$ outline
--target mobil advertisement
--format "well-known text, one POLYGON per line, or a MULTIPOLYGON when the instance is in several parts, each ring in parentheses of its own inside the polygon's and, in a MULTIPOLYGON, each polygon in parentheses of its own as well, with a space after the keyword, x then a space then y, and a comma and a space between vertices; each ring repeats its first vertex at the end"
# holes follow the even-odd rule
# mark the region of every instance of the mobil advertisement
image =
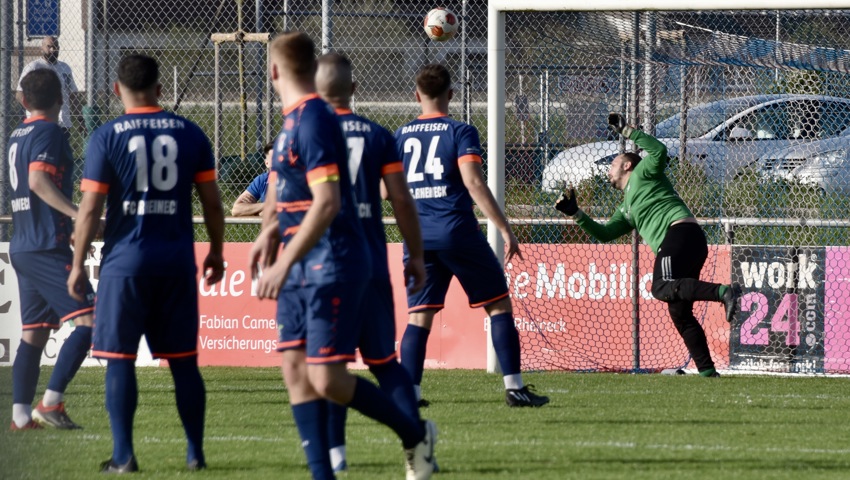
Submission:
MULTIPOLYGON (((650 293, 653 256, 647 247, 641 247, 641 257, 636 276, 633 267, 631 247, 627 245, 550 245, 522 244, 523 256, 506 264, 505 275, 513 300, 516 324, 523 344, 523 368, 531 369, 612 370, 657 369, 686 364, 687 354, 666 313, 666 305, 653 299, 650 293), (641 308, 640 325, 636 329, 631 313, 634 288, 641 308)), ((209 286, 199 279, 199 362, 203 365, 240 366, 278 366, 280 361, 275 349, 277 330, 275 318, 276 302, 258 299, 252 290, 249 261, 250 243, 226 243, 225 248, 226 272, 220 284, 209 286)), ((436 316, 426 352, 426 368, 485 368, 487 364, 488 325, 484 309, 470 309, 464 293, 456 281, 451 286, 443 309, 436 316)), ((20 312, 15 274, 7 258, 8 244, 0 244, 0 281, 4 282, 0 302, 0 364, 11 364, 20 339, 20 312)), ((400 340, 407 322, 406 296, 402 286, 402 250, 400 244, 390 244, 389 251, 397 325, 396 338, 400 340)), ((696 312, 706 323, 716 357, 727 358, 728 330, 717 306, 697 305, 696 312)), ((704 273, 709 280, 720 281, 729 275, 728 248, 712 248, 704 273)), ((55 361, 55 354, 72 328, 68 324, 52 336, 42 362, 48 365, 55 361)), ((90 277, 96 289, 99 273, 101 244, 96 244, 86 262, 90 277)), ((142 340, 138 365, 157 365, 142 340)), ((199 264, 207 253, 208 244, 196 244, 196 257, 199 264)), ((99 360, 89 358, 85 365, 99 365, 99 360)))
MULTIPOLYGON (((506 273, 512 295, 517 328, 520 332, 523 348, 523 368, 534 370, 623 371, 642 371, 651 372, 674 367, 683 368, 689 365, 688 353, 669 316, 666 304, 653 298, 651 292, 655 256, 648 246, 639 246, 639 261, 635 269, 631 245, 543 244, 527 244, 522 246, 524 260, 515 259, 506 264, 506 273), (634 302, 638 302, 638 314, 633 316, 634 302)), ((720 368, 724 368, 728 357, 729 331, 720 303, 699 302, 694 307, 695 316, 703 323, 712 353, 720 368)), ((728 283, 729 269, 728 247, 712 246, 702 273, 702 280, 728 283)))
MULTIPOLYGON (((650 293, 654 257, 648 247, 642 247, 637 282, 632 271, 631 247, 627 245, 530 245, 523 245, 523 259, 516 258, 506 264, 505 275, 513 300, 515 321, 523 346, 523 365, 524 369, 617 370, 647 369, 654 370, 688 364, 687 353, 668 316, 665 304, 654 299, 650 293), (636 283, 641 310, 640 339, 637 343, 638 358, 636 362, 631 310, 633 287, 636 283)), ((249 257, 250 244, 226 244, 227 273, 220 284, 208 287, 199 281, 200 315, 199 360, 202 365, 279 365, 278 354, 274 352, 277 335, 275 316, 276 302, 257 299, 251 288, 249 257)), ((449 289, 444 308, 436 315, 427 347, 425 364, 427 368, 487 368, 488 323, 484 309, 472 309, 458 282, 454 281, 449 289)), ((401 244, 391 244, 388 251, 394 288, 397 346, 407 323, 407 304, 402 278, 401 244)), ((728 357, 728 329, 721 306, 697 306, 697 313, 707 322, 717 348, 716 357, 728 357)), ((706 271, 710 281, 721 281, 729 275, 728 248, 713 249, 706 271)), ((200 262, 206 252, 207 245, 199 244, 195 254, 200 262)))

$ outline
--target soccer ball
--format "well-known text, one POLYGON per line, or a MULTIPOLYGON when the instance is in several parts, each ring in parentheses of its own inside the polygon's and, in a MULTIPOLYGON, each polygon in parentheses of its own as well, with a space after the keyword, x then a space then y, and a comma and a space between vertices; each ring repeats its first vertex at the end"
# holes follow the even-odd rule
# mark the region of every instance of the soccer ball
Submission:
POLYGON ((458 18, 451 10, 441 7, 433 9, 426 14, 424 21, 424 29, 429 38, 436 41, 445 41, 452 38, 456 34, 458 27, 458 18))

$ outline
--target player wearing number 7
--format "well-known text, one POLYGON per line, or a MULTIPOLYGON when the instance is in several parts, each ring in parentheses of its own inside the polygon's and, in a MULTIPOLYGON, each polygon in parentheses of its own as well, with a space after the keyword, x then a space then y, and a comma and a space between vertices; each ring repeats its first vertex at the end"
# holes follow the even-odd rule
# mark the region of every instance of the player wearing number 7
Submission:
POLYGON ((101 465, 104 473, 125 473, 139 470, 132 442, 133 420, 139 398, 134 366, 140 339, 144 335, 154 358, 167 359, 174 382, 177 408, 188 442, 186 460, 189 471, 206 468, 203 445, 206 392, 197 362, 198 324, 198 300, 192 217, 192 189, 196 188, 210 240, 210 250, 203 263, 205 281, 209 286, 221 280, 224 271, 223 248, 224 216, 216 180, 215 164, 208 139, 197 125, 158 106, 160 90, 158 63, 151 57, 130 54, 119 62, 115 90, 127 112, 96 130, 89 141, 81 188, 83 195, 76 224, 74 260, 68 282, 68 291, 73 297, 87 278, 83 264, 106 201, 106 222, 99 283, 95 303, 96 320, 92 356, 106 360, 106 404, 113 441, 112 457, 101 465))
MULTIPOLYGON (((381 388, 410 417, 420 420, 418 407, 411 378, 398 361, 395 345, 396 337, 393 297, 388 264, 386 240, 382 216, 381 184, 385 187, 399 229, 409 249, 409 257, 404 269, 405 283, 417 291, 423 287, 426 278, 420 228, 415 204, 404 179, 402 163, 398 156, 393 135, 380 125, 354 113, 351 109, 351 98, 356 87, 352 77, 352 64, 344 55, 333 52, 319 57, 316 78, 317 90, 322 98, 334 107, 342 126, 348 147, 348 164, 359 216, 371 255, 373 272, 368 288, 369 294, 364 297, 361 305, 362 323, 358 347, 364 362, 378 381, 381 388)), ((331 463, 335 472, 344 471, 347 467, 345 455, 345 435, 346 407, 329 401, 329 440, 331 463)))
POLYGON ((719 377, 712 360, 704 330, 693 314, 694 301, 711 301, 724 303, 727 321, 732 321, 741 292, 739 285, 722 285, 698 280, 708 252, 705 235, 693 215, 674 189, 665 172, 668 161, 666 146, 655 138, 628 125, 621 114, 613 113, 608 116, 609 128, 629 139, 648 154, 643 159, 635 152, 626 152, 614 158, 608 172, 609 183, 616 189, 624 192, 623 201, 605 225, 597 223, 578 208, 574 190, 571 186, 554 207, 560 211, 575 218, 577 224, 596 239, 605 242, 615 239, 635 229, 651 247, 656 256, 652 286, 652 296, 666 303, 674 325, 681 336, 701 376, 719 377))
POLYGON ((401 351, 402 364, 411 374, 420 400, 427 341, 436 312, 442 309, 451 279, 456 276, 468 297, 470 306, 484 308, 490 318, 491 335, 502 372, 508 406, 537 407, 549 402, 548 397, 534 394, 523 382, 520 370, 520 341, 514 322, 511 302, 502 267, 480 230, 473 208, 473 200, 500 232, 507 248, 507 259, 521 255, 518 242, 501 210, 484 181, 481 166, 481 149, 478 131, 472 126, 448 117, 448 107, 453 94, 449 71, 440 64, 429 64, 421 68, 416 77, 416 98, 422 109, 422 115, 396 131, 396 144, 406 172, 406 178, 419 211, 424 249, 427 278, 425 287, 419 292, 408 290, 409 323, 402 338, 401 351))

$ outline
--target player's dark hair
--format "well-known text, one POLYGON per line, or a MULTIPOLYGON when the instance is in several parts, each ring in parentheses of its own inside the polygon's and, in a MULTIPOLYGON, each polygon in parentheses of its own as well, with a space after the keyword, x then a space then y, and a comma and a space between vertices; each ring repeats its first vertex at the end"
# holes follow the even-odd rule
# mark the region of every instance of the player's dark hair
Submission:
POLYGON ((270 141, 263 146, 263 150, 262 151, 264 155, 267 154, 268 154, 268 152, 274 149, 274 141, 270 141))
POLYGON ((632 170, 640 162, 642 158, 638 153, 634 152, 626 152, 622 154, 626 161, 627 161, 631 162, 632 166, 632 170))
POLYGON ((123 85, 132 91, 144 91, 154 87, 159 83, 159 66, 157 62, 154 58, 140 54, 131 54, 122 58, 118 66, 118 81, 123 85))
POLYGON ((315 52, 315 44, 311 38, 305 33, 296 31, 284 33, 276 37, 271 44, 273 55, 282 62, 289 73, 299 80, 303 80, 312 79, 315 74, 317 66, 315 52))
POLYGON ((40 110, 47 110, 62 100, 61 83, 58 76, 54 70, 46 68, 39 68, 28 73, 21 81, 21 87, 24 98, 31 109, 40 110))
POLYGON ((449 71, 445 66, 438 64, 428 64, 420 68, 415 80, 416 85, 420 92, 430 98, 435 98, 440 96, 450 90, 451 86, 451 76, 449 71))

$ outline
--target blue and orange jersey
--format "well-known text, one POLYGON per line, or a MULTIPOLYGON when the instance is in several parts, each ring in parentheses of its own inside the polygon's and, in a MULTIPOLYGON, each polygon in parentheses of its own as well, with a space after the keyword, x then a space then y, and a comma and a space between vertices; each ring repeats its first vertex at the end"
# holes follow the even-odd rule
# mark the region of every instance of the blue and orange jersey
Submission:
POLYGON ((292 268, 286 286, 321 285, 336 282, 371 279, 371 260, 356 209, 356 201, 353 194, 348 166, 346 141, 338 119, 332 108, 315 94, 309 94, 283 111, 284 119, 283 127, 276 139, 269 182, 274 187, 281 239, 284 245, 297 233, 306 214, 312 204, 311 186, 324 182, 338 182, 341 196, 341 208, 329 227, 315 246, 292 268))
POLYGON ((10 167, 8 179, 11 187, 11 207, 14 230, 10 246, 10 253, 49 250, 60 248, 69 248, 69 241, 73 226, 70 218, 49 206, 29 189, 29 174, 33 171, 42 171, 48 173, 59 190, 70 200, 73 193, 73 154, 67 139, 59 125, 44 118, 35 116, 27 119, 13 130, 10 137, 7 157, 10 167))
POLYGON ((135 108, 98 128, 89 139, 81 190, 105 194, 107 199, 103 254, 101 265, 102 272, 122 276, 167 276, 196 272, 192 217, 192 191, 195 184, 216 181, 215 163, 209 140, 198 126, 184 118, 156 107, 135 108))
POLYGON ((370 120, 346 110, 336 110, 348 144, 348 166, 357 203, 357 211, 363 225, 366 238, 372 258, 374 278, 389 278, 386 240, 382 216, 382 200, 380 190, 381 179, 387 174, 403 172, 403 163, 398 155, 393 136, 388 130, 370 120))
POLYGON ((473 211, 473 201, 461 178, 460 165, 466 162, 482 163, 481 148, 478 132, 473 126, 453 119, 446 115, 424 115, 398 129, 395 134, 398 155, 402 158, 407 181, 419 212, 424 249, 443 249, 464 244, 467 237, 481 231, 473 211))

